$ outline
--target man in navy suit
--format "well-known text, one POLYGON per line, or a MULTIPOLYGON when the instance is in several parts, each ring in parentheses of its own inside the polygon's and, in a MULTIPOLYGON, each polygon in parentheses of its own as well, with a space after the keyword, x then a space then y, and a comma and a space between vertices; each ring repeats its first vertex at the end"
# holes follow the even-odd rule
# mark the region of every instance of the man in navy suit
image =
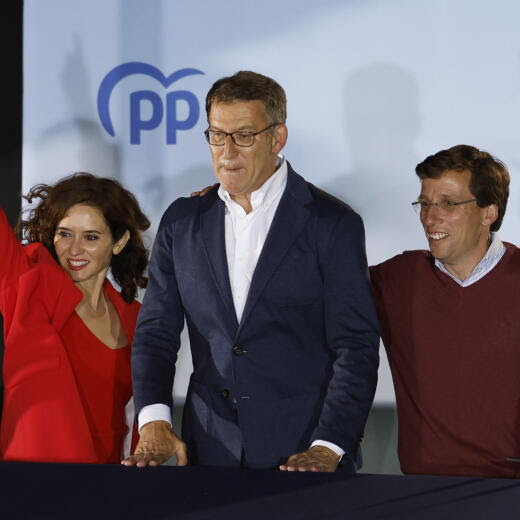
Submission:
POLYGON ((359 446, 376 387, 379 335, 368 281, 362 220, 351 208, 302 179, 280 154, 287 140, 285 92, 275 81, 259 74, 243 71, 214 83, 205 100, 209 126, 205 133, 219 185, 202 197, 177 199, 168 209, 161 220, 150 263, 149 284, 140 314, 133 349, 134 394, 141 438, 134 455, 122 463, 140 466, 160 464, 176 453, 178 465, 193 464, 310 471, 335 471, 339 461, 352 471, 359 465, 359 446), (184 319, 188 326, 194 369, 184 405, 182 440, 171 429, 172 389, 175 365, 184 319))

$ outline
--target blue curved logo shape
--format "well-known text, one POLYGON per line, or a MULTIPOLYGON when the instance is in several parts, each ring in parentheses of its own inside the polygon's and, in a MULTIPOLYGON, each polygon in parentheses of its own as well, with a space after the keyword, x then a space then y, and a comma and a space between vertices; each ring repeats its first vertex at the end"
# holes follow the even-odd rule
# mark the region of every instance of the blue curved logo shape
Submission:
MULTIPOLYGON (((205 73, 195 68, 185 68, 178 70, 167 76, 154 66, 143 62, 127 62, 115 67, 105 76, 100 85, 97 98, 97 107, 99 116, 103 127, 110 136, 114 137, 115 133, 110 115, 109 106, 110 97, 114 88, 118 82, 127 77, 132 75, 139 74, 147 75, 155 79, 162 84, 164 88, 167 88, 175 82, 187 76, 194 75, 202 75, 205 73)), ((188 99, 187 94, 192 94, 186 91, 181 91, 184 95, 184 99, 188 99)), ((198 118, 198 103, 196 108, 197 116, 193 126, 198 118)), ((186 121, 182 121, 183 125, 186 130, 186 121)), ((151 91, 140 91, 146 93, 151 91)), ((148 129, 152 128, 149 125, 148 129)))

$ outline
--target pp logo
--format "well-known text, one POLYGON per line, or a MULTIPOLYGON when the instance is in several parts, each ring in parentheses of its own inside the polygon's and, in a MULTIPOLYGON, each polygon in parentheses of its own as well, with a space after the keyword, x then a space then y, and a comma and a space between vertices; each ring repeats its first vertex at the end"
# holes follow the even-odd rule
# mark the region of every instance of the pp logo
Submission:
MULTIPOLYGON (((109 105, 110 97, 114 88, 118 82, 127 77, 136 74, 142 74, 150 76, 160 82, 165 89, 186 76, 204 74, 201 70, 186 68, 178 70, 166 77, 160 70, 153 66, 142 62, 129 62, 120 65, 111 70, 102 81, 99 88, 97 102, 98 113, 103 127, 111 136, 116 136, 110 116, 109 105)), ((140 144, 142 131, 152 130, 158 127, 162 120, 165 112, 162 98, 156 92, 149 90, 138 90, 130 93, 130 144, 140 144), (151 117, 143 118, 142 111, 144 101, 151 104, 151 117)), ((200 111, 198 99, 192 92, 185 90, 176 90, 166 94, 166 144, 177 144, 177 132, 188 130, 194 127, 199 118, 200 111), (178 105, 181 101, 187 103, 188 110, 186 119, 178 119, 178 105)))

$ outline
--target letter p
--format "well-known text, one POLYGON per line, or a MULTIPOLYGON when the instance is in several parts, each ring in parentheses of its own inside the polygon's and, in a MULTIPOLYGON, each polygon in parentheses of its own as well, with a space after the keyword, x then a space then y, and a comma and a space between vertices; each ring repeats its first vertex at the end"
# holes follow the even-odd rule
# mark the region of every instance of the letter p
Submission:
POLYGON ((191 92, 184 90, 179 90, 167 94, 167 144, 176 144, 176 136, 177 130, 188 130, 195 126, 199 117, 199 105, 196 96, 191 92), (177 101, 181 100, 185 101, 188 105, 188 115, 186 119, 182 120, 177 120, 177 101))
POLYGON ((140 144, 141 140, 140 134, 142 130, 148 130, 155 129, 161 123, 163 116, 163 106, 162 101, 158 94, 152 91, 141 90, 131 93, 130 98, 130 140, 131 144, 140 144), (142 101, 150 101, 152 108, 152 114, 150 118, 145 120, 141 119, 141 111, 142 101))

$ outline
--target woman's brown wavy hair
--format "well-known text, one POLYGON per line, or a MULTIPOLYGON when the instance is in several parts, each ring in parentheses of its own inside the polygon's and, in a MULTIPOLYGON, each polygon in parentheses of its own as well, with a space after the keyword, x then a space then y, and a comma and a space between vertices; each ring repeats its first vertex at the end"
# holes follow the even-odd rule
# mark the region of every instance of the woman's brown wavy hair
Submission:
POLYGON ((136 296, 138 287, 145 288, 148 280, 144 275, 148 259, 148 253, 143 243, 141 232, 150 227, 150 222, 141 210, 135 196, 115 180, 97 177, 89 173, 79 172, 62 179, 53 185, 39 184, 30 189, 29 193, 24 198, 31 204, 35 202, 36 206, 31 208, 21 217, 17 227, 18 238, 29 243, 40 241, 57 261, 54 245, 55 229, 71 207, 77 204, 85 204, 99 209, 108 223, 114 242, 120 239, 126 230, 130 232, 130 237, 124 249, 117 255, 112 256, 110 268, 114 279, 121 288, 121 294, 124 300, 130 303, 136 296))

